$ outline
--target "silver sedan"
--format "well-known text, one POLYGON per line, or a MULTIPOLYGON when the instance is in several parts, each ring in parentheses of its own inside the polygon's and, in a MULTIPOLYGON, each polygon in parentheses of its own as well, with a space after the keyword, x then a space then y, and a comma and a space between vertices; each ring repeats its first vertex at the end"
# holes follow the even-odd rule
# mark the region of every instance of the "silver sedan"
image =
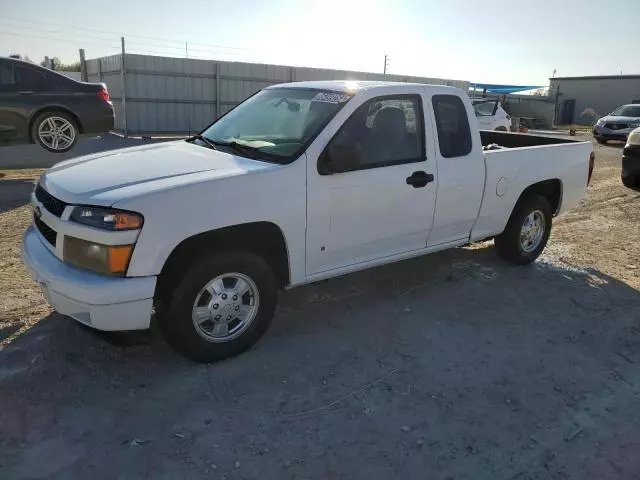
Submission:
POLYGON ((609 140, 617 140, 626 141, 629 134, 636 128, 640 126, 640 104, 629 104, 620 107, 610 114, 599 119, 593 129, 593 135, 599 143, 604 144, 609 140))

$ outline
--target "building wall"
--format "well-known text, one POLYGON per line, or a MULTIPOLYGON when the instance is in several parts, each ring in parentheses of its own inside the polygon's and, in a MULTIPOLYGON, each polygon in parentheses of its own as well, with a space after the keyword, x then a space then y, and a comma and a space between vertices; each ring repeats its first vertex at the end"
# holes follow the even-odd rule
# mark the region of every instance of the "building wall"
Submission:
POLYGON ((116 111, 115 129, 125 130, 129 133, 186 133, 200 131, 214 120, 257 91, 268 86, 284 82, 314 80, 380 80, 437 84, 455 86, 467 92, 470 82, 443 79, 344 71, 234 62, 227 62, 126 54, 123 71, 121 54, 85 61, 88 81, 106 83, 116 111))
POLYGON ((633 78, 616 77, 567 79, 551 79, 550 96, 554 99, 559 88, 560 93, 558 97, 556 123, 560 123, 565 100, 575 100, 575 106, 573 118, 571 123, 587 125, 591 125, 599 118, 608 114, 621 105, 640 101, 640 76, 633 78), (589 108, 595 112, 591 116, 589 108))

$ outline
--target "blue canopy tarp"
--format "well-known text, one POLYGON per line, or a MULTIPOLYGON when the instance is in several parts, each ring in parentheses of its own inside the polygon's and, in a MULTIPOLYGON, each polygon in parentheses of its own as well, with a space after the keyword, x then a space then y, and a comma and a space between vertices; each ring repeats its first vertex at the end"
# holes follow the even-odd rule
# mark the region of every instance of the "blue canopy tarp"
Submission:
POLYGON ((543 87, 537 86, 515 85, 483 84, 485 83, 471 83, 470 86, 472 89, 481 90, 493 93, 506 94, 520 92, 537 89, 543 87))

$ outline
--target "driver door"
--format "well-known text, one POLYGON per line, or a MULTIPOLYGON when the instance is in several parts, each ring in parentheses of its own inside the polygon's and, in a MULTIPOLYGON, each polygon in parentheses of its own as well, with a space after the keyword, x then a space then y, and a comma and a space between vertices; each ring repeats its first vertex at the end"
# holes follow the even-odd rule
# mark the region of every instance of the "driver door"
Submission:
POLYGON ((324 142, 317 149, 310 148, 308 152, 307 185, 307 276, 425 248, 433 217, 436 197, 436 172, 433 146, 425 137, 425 118, 423 106, 423 88, 407 85, 406 93, 389 96, 378 96, 364 100, 360 105, 349 105, 348 118, 340 124, 328 127, 324 142))

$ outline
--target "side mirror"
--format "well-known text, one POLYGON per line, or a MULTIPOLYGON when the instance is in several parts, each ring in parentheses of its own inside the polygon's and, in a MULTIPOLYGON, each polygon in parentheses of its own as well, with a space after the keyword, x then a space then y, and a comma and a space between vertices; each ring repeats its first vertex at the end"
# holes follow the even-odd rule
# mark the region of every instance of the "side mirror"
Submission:
POLYGON ((318 166, 318 172, 322 175, 328 175, 345 172, 358 169, 360 162, 360 153, 356 146, 351 143, 336 141, 337 139, 332 140, 319 157, 318 166))

